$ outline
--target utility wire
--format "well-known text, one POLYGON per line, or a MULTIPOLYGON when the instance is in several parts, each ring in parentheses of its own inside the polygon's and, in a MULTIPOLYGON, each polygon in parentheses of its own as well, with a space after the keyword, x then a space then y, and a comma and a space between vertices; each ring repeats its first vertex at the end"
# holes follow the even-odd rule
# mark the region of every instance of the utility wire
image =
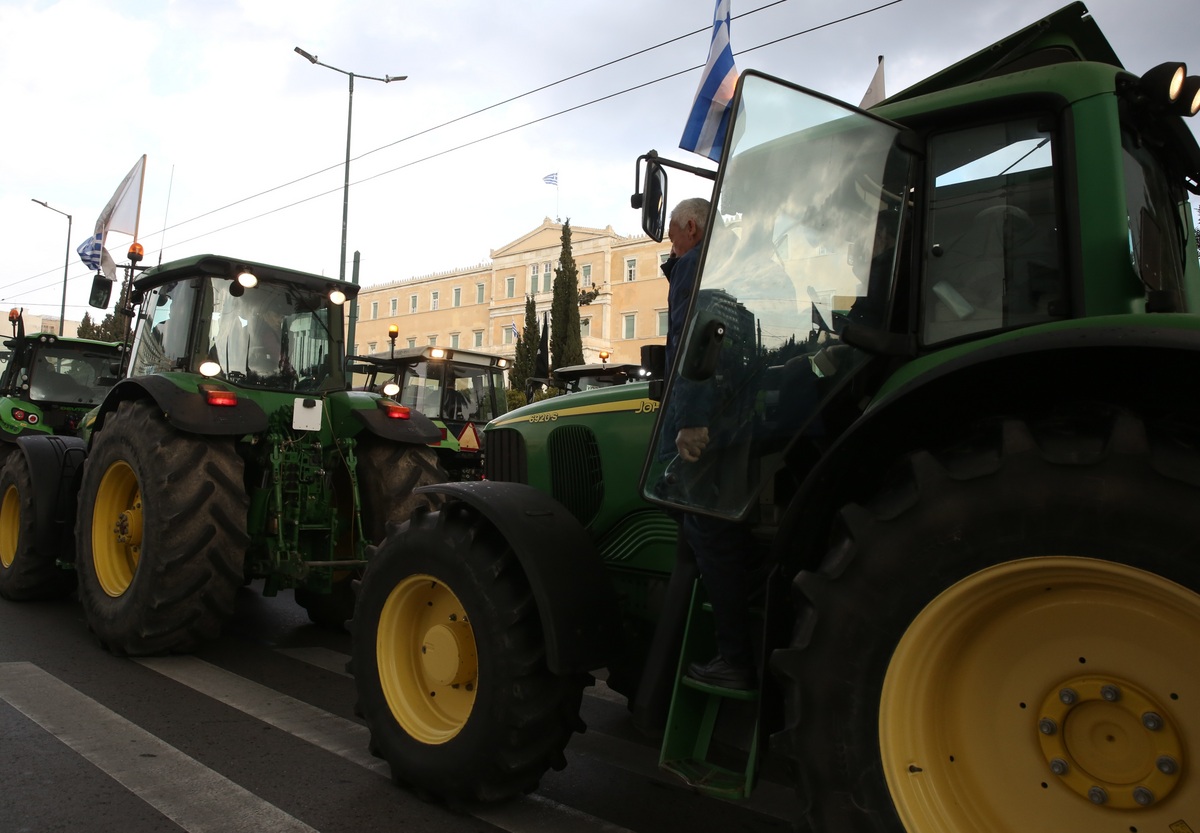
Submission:
MULTIPOLYGON (((425 156, 349 183, 355 186, 569 113, 666 81, 702 68, 705 64, 699 64, 528 121, 425 156)), ((354 161, 504 105, 703 32, 711 31, 710 25, 634 52, 460 116, 352 157, 354 161)), ((343 166, 344 161, 171 225, 145 235, 145 239, 282 189, 343 166)), ((882 10, 904 0, 889 0, 876 6, 816 25, 734 53, 739 56, 882 10)), ((177 247, 329 195, 343 191, 344 185, 333 188, 173 243, 177 247)), ((788 1, 775 1, 731 18, 739 19, 788 1)), ((12 287, 51 274, 53 269, 6 285, 12 287)), ((88 274, 68 279, 75 280, 88 274)))

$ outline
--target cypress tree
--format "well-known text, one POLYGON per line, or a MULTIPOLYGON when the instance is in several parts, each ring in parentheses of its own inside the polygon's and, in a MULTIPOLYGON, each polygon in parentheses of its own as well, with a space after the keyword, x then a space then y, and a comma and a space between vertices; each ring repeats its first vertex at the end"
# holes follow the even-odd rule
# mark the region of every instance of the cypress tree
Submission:
POLYGON ((580 330, 579 305, 578 270, 572 252, 569 217, 562 226, 562 248, 553 286, 551 317, 550 354, 552 369, 584 363, 580 330))
POLYGON ((524 393, 527 379, 534 375, 535 358, 539 337, 534 299, 531 295, 526 297, 525 316, 523 333, 519 338, 516 346, 513 366, 509 374, 509 387, 524 393))

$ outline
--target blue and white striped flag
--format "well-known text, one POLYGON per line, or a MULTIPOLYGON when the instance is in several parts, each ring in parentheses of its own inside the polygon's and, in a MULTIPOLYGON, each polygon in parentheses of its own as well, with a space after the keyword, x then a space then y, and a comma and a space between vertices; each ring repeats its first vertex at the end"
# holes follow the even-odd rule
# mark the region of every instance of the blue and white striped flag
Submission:
POLYGON ((83 242, 77 249, 77 253, 83 263, 92 271, 100 271, 101 267, 101 258, 103 238, 103 233, 97 233, 83 242))
POLYGON ((543 179, 545 184, 553 185, 558 186, 558 177, 557 172, 546 175, 543 179))
POLYGON ((714 161, 719 161, 725 139, 730 113, 730 105, 737 79, 737 73, 730 44, 730 0, 717 0, 714 13, 713 32, 708 59, 680 143, 682 149, 693 151, 714 161))

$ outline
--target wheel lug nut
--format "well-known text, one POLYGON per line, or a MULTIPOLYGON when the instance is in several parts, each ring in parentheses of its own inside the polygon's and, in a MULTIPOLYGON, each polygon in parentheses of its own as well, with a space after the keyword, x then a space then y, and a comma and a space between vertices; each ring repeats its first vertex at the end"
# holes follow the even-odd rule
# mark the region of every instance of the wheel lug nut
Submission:
POLYGON ((1108 702, 1117 702, 1120 698, 1120 689, 1113 685, 1106 685, 1101 688, 1101 695, 1102 699, 1108 702))
POLYGON ((1066 775, 1069 770, 1069 767, 1066 761, 1060 758, 1055 758, 1050 761, 1050 768, 1053 773, 1061 777, 1066 775))
POLYGON ((1088 791, 1087 797, 1094 805, 1102 805, 1106 803, 1108 799, 1106 791, 1102 788, 1098 786, 1093 786, 1088 791))
POLYGON ((1178 770, 1178 763, 1174 758, 1168 755, 1162 755, 1156 761, 1156 766, 1159 771, 1167 775, 1174 775, 1178 770))
POLYGON ((1062 703, 1066 705, 1072 705, 1077 701, 1078 697, 1077 693, 1073 689, 1065 688, 1059 691, 1059 698, 1062 703))
POLYGON ((1163 726, 1163 721, 1160 715, 1154 712, 1147 712, 1142 715, 1142 721, 1143 725, 1147 730, 1154 731, 1159 731, 1163 726))
POLYGON ((1135 802, 1140 806, 1148 806, 1154 802, 1154 796, 1152 792, 1146 788, 1139 786, 1134 789, 1132 794, 1135 802))
POLYGON ((1052 718, 1044 717, 1039 722, 1038 727, 1040 732, 1045 735, 1052 735, 1056 734, 1058 729, 1057 724, 1052 718))

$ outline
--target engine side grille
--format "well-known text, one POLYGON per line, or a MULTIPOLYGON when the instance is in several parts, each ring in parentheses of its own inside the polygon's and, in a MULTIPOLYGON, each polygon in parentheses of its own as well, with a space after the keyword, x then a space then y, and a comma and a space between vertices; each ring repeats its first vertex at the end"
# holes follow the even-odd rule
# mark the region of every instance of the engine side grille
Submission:
POLYGON ((593 432, 585 426, 567 425, 555 429, 548 437, 548 446, 553 497, 566 507, 584 525, 590 523, 600 509, 604 498, 604 483, 599 451, 593 432))
POLYGON ((528 483, 526 444, 523 436, 518 430, 501 428, 488 432, 484 457, 484 470, 486 479, 490 481, 528 483))

